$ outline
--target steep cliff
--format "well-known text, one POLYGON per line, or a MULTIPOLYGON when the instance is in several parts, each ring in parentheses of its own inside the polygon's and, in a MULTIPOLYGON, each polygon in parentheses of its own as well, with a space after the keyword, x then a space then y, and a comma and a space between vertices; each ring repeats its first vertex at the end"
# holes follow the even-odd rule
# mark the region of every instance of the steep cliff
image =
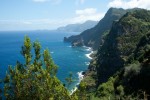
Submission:
POLYGON ((103 76, 108 77, 106 76, 112 75, 120 68, 124 66, 129 58, 134 52, 135 49, 142 36, 148 33, 150 29, 150 23, 149 12, 145 10, 136 10, 138 11, 130 12, 129 12, 122 17, 118 22, 113 24, 112 29, 111 29, 109 34, 108 34, 104 43, 100 48, 98 51, 97 55, 98 61, 97 59, 98 69, 99 73, 101 77, 100 79, 105 81, 106 78, 102 77, 103 76))
POLYGON ((142 10, 138 10, 131 12, 126 13, 118 22, 114 23, 109 33, 106 37, 104 44, 98 49, 96 64, 98 76, 98 82, 99 88, 98 86, 96 94, 100 99, 105 99, 109 97, 112 99, 112 98, 117 99, 122 99, 124 100, 132 98, 136 99, 140 99, 144 98, 145 100, 148 99, 148 94, 150 94, 150 90, 149 86, 150 82, 150 73, 149 75, 150 69, 150 11, 145 10, 141 9, 142 10), (107 83, 102 83, 105 82, 107 83))

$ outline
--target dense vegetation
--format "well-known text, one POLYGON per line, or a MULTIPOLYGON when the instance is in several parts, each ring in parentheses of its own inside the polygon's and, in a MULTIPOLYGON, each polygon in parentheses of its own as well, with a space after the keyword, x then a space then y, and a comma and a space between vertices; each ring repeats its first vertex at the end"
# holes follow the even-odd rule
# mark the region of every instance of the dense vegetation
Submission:
POLYGON ((150 82, 150 29, 150 11, 144 10, 140 9, 142 10, 138 10, 131 12, 126 13, 118 22, 114 23, 108 35, 106 36, 105 41, 102 46, 100 46, 96 56, 97 56, 96 62, 95 65, 97 69, 97 89, 95 95, 101 99, 103 100, 114 99, 126 99, 124 100, 131 99, 143 99, 145 100, 149 98, 150 90, 149 86, 150 82))

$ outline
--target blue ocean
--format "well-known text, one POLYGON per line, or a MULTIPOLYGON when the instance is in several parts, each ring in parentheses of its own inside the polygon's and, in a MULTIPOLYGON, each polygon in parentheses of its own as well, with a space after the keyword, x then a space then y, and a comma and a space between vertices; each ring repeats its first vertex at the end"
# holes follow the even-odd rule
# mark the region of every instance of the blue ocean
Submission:
POLYGON ((87 70, 88 65, 90 60, 87 55, 91 52, 89 48, 85 47, 71 47, 71 45, 72 44, 63 42, 63 38, 66 36, 70 36, 73 35, 78 34, 80 33, 69 33, 65 32, 61 33, 62 32, 44 31, 7 31, 3 32, 0 32, 0 77, 1 79, 5 77, 6 72, 8 68, 8 65, 12 65, 13 66, 15 65, 17 60, 23 63, 24 59, 20 53, 21 49, 21 47, 23 44, 24 38, 25 36, 29 36, 31 39, 31 41, 35 41, 37 40, 41 43, 42 47, 42 51, 47 48, 50 50, 51 54, 52 57, 55 63, 55 64, 59 66, 57 76, 61 81, 62 83, 66 83, 65 78, 68 77, 70 72, 74 73, 73 74, 74 81, 68 89, 70 90, 74 88, 80 81, 81 76, 81 72, 87 70))

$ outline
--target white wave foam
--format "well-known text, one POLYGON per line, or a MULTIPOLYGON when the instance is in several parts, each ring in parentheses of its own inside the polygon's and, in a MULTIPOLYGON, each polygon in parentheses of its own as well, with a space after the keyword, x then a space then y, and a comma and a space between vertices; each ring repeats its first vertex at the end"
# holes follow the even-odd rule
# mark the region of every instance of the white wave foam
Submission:
POLYGON ((71 91, 70 95, 71 95, 79 88, 75 87, 74 87, 71 91))
POLYGON ((78 75, 79 81, 80 83, 83 78, 84 76, 83 73, 82 75, 83 71, 77 73, 78 75))
POLYGON ((52 54, 55 52, 50 52, 52 54))
POLYGON ((83 46, 86 50, 87 51, 92 51, 92 48, 90 47, 83 46))
POLYGON ((86 62, 84 63, 88 66, 90 63, 91 62, 86 62))
POLYGON ((92 48, 89 47, 85 50, 89 51, 92 51, 92 48))
POLYGON ((78 82, 74 88, 73 90, 72 88, 70 95, 72 95, 78 88, 78 86, 83 79, 84 75, 83 74, 82 75, 83 71, 79 72, 77 72, 79 81, 78 82))
POLYGON ((85 54, 87 58, 92 59, 92 57, 90 56, 93 52, 92 50, 89 54, 85 54))
POLYGON ((86 57, 90 59, 91 59, 93 58, 89 56, 93 53, 93 52, 91 47, 82 46, 87 50, 85 51, 92 51, 88 54, 85 54, 86 57))

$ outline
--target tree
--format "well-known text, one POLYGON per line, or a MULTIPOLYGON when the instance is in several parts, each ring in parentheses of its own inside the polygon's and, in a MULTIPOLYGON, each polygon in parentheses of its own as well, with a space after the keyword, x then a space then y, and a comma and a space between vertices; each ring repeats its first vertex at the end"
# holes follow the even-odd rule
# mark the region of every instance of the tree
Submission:
POLYGON ((114 84, 115 78, 111 77, 110 77, 108 81, 105 83, 100 84, 97 90, 96 95, 98 97, 103 100, 107 100, 115 98, 114 97, 115 91, 114 84))
POLYGON ((73 92, 73 97, 77 99, 72 99, 75 100, 90 100, 88 99, 89 97, 88 98, 86 90, 87 86, 86 83, 84 81, 80 81, 82 82, 80 83, 78 88, 77 91, 76 90, 74 94, 73 92))
POLYGON ((67 83, 67 87, 69 87, 73 81, 73 76, 72 72, 70 72, 68 77, 65 79, 67 83))
POLYGON ((51 57, 48 49, 44 50, 43 54, 41 54, 41 46, 39 42, 37 41, 32 44, 30 38, 26 36, 24 42, 24 46, 23 44, 21 53, 23 56, 25 60, 25 61, 23 64, 18 61, 17 60, 16 67, 15 65, 12 69, 12 66, 9 66, 9 69, 4 80, 4 96, 9 100, 9 99, 14 100, 23 100, 25 99, 30 100, 35 100, 40 99, 45 100, 49 99, 50 100, 70 100, 71 98, 68 91, 67 90, 61 83, 56 76, 57 71, 57 67, 54 63, 51 57), (34 54, 31 53, 32 49, 34 49, 34 54))

